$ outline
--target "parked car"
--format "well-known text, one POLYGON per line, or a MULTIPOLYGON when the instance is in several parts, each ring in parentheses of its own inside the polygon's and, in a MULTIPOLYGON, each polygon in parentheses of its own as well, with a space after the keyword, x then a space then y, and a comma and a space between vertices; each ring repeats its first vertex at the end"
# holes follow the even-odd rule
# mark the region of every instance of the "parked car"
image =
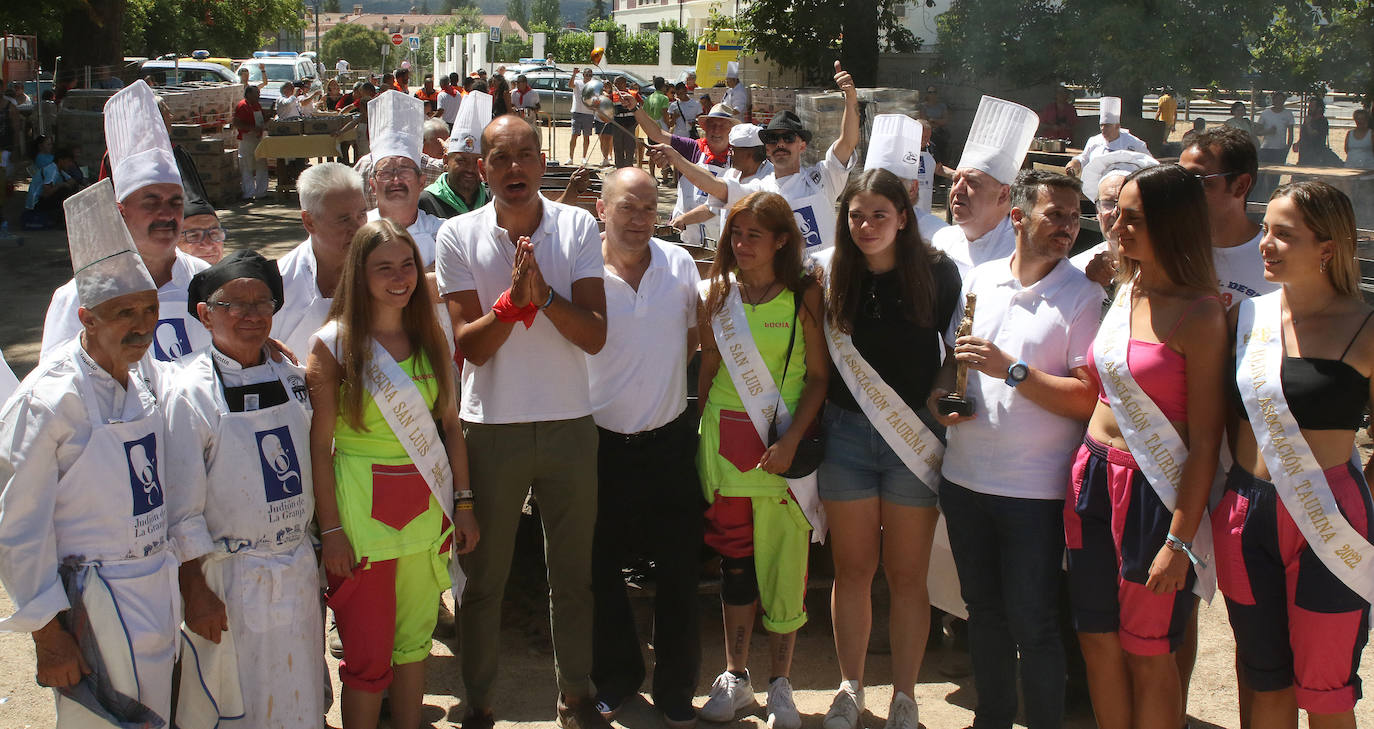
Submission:
POLYGON ((310 82, 309 91, 318 90, 321 85, 316 75, 316 68, 313 60, 308 57, 293 54, 258 57, 236 61, 235 74, 240 67, 249 68, 249 82, 255 84, 263 80, 265 74, 268 83, 261 88, 260 103, 265 111, 275 109, 275 105, 280 96, 280 86, 287 81, 293 82, 306 81, 310 82))
POLYGON ((140 67, 141 78, 152 77, 155 86, 163 86, 191 82, 217 82, 238 83, 238 77, 227 68, 217 63, 188 60, 175 61, 174 60, 146 60, 140 67))
MULTIPOLYGON (((541 69, 524 72, 532 88, 538 91, 540 98, 541 112, 551 114, 556 121, 570 120, 571 116, 572 92, 571 87, 572 75, 570 71, 552 67, 546 67, 541 69)), ((616 76, 624 76, 630 89, 652 88, 652 84, 626 71, 610 69, 593 69, 593 78, 612 84, 616 76)), ((513 80, 509 67, 506 75, 513 80)))

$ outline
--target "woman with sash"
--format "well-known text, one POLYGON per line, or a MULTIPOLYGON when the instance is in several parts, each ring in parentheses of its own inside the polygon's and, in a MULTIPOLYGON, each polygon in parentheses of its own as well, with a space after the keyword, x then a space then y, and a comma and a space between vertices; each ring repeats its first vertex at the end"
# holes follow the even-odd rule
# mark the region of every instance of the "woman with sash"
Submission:
POLYGON ((1372 510, 1370 490, 1350 455, 1371 394, 1370 372, 1374 370, 1374 311, 1362 300, 1355 251, 1355 224, 1351 203, 1343 193, 1322 182, 1302 181, 1278 187, 1268 202, 1261 245, 1265 279, 1282 285, 1281 290, 1241 303, 1231 314, 1236 333, 1234 464, 1228 475, 1225 492, 1213 516, 1219 585, 1225 597, 1253 729, 1297 727, 1297 708, 1306 709, 1312 729, 1355 726, 1353 707, 1361 694, 1358 667, 1369 629, 1370 600, 1374 598, 1374 550, 1368 538, 1372 510))
POLYGON ((344 728, 376 727, 383 694, 389 695, 392 727, 418 727, 424 687, 424 659, 428 656, 440 592, 449 586, 450 544, 461 554, 475 547, 478 537, 449 360, 452 354, 440 330, 418 247, 405 230, 383 218, 364 225, 354 237, 327 323, 313 338, 306 372, 314 408, 311 436, 316 514, 329 586, 328 604, 334 612, 345 653, 339 667, 344 728))
POLYGON ((804 602, 809 545, 813 528, 820 519, 814 474, 798 479, 784 479, 803 438, 816 420, 825 398, 829 368, 822 330, 823 306, 820 282, 802 269, 802 237, 787 201, 773 193, 755 192, 734 204, 728 217, 711 271, 701 323, 702 351, 698 400, 702 408, 697 466, 708 507, 705 542, 722 555, 722 595, 727 667, 716 679, 699 717, 710 722, 732 722, 739 711, 756 705, 748 668, 750 638, 757 610, 762 606, 764 627, 769 633, 768 723, 772 729, 800 729, 789 677, 796 631, 807 621, 804 602))
POLYGON ((1211 597, 1210 530, 1205 514, 1223 432, 1224 408, 1222 385, 1226 364, 1225 310, 1217 295, 1204 193, 1200 180, 1175 164, 1144 168, 1129 175, 1121 188, 1113 231, 1119 240, 1118 290, 1093 343, 1090 369, 1098 380, 1099 399, 1073 467, 1065 507, 1070 593, 1074 621, 1086 663, 1090 693, 1098 725, 1106 729, 1176 729, 1184 722, 1180 673, 1174 658, 1197 602, 1192 592, 1211 597))
POLYGON ((824 729, 856 729, 864 708, 863 675, 872 621, 871 585, 881 560, 891 594, 890 636, 894 693, 886 729, 916 729, 919 719, 913 691, 925 648, 930 619, 927 573, 937 519, 938 455, 943 449, 933 429, 943 433, 924 407, 942 363, 942 337, 957 305, 961 282, 956 264, 922 240, 905 184, 889 170, 872 168, 849 183, 838 202, 842 212, 828 278, 825 334, 833 361, 823 422, 827 437, 825 458, 819 470, 819 488, 830 530, 835 576, 831 599, 834 637, 842 681, 824 721, 824 729))

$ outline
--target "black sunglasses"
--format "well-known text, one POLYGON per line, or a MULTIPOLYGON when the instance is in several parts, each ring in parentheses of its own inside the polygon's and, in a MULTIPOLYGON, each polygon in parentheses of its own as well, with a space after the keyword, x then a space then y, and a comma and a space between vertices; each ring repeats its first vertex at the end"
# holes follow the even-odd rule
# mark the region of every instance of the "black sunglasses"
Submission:
POLYGON ((787 143, 794 143, 800 136, 794 132, 788 131, 786 132, 766 132, 760 135, 762 139, 766 144, 787 143))

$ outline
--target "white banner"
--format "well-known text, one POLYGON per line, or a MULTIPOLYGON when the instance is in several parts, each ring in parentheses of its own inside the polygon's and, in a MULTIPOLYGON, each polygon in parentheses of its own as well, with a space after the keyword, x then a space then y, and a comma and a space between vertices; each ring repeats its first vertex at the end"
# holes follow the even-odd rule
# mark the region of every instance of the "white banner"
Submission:
MULTIPOLYGON (((1171 512, 1176 508, 1177 492, 1188 450, 1179 433, 1153 401, 1142 390, 1131 373, 1127 361, 1130 336, 1132 283, 1121 285, 1102 323, 1094 343, 1094 357, 1100 380, 1123 437, 1138 465, 1165 507, 1171 512)), ((1193 540, 1193 551, 1203 563, 1194 566, 1197 573, 1194 592, 1210 603, 1216 587, 1210 519, 1204 512, 1193 540)))
POLYGON ((1313 550, 1328 570, 1367 601, 1374 602, 1374 546, 1351 526, 1340 510, 1320 465, 1315 458, 1288 406, 1281 382, 1281 368, 1285 353, 1282 337, 1282 290, 1239 303, 1236 379, 1257 444, 1270 473, 1269 477, 1288 512, 1313 550))

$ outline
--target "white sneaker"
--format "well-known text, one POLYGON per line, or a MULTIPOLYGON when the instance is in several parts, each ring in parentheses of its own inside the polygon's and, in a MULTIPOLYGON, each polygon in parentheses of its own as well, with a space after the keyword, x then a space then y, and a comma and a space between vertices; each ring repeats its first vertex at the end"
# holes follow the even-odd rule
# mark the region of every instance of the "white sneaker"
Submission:
POLYGON ((733 721, 740 710, 757 705, 747 671, 744 678, 737 677, 727 670, 721 673, 715 680, 708 695, 708 700, 698 712, 698 716, 705 721, 721 723, 733 721))
POLYGON ((769 685, 767 695, 767 724, 770 729, 801 729, 801 718, 795 706, 792 687, 787 677, 778 677, 769 685))
POLYGON ((836 692, 829 709, 823 720, 823 729, 858 729, 861 715, 864 709, 864 696, 862 687, 851 681, 844 681, 836 692))
POLYGON ((919 729, 919 712, 917 704, 913 699, 902 692, 896 692, 889 710, 889 715, 884 729, 919 729))

